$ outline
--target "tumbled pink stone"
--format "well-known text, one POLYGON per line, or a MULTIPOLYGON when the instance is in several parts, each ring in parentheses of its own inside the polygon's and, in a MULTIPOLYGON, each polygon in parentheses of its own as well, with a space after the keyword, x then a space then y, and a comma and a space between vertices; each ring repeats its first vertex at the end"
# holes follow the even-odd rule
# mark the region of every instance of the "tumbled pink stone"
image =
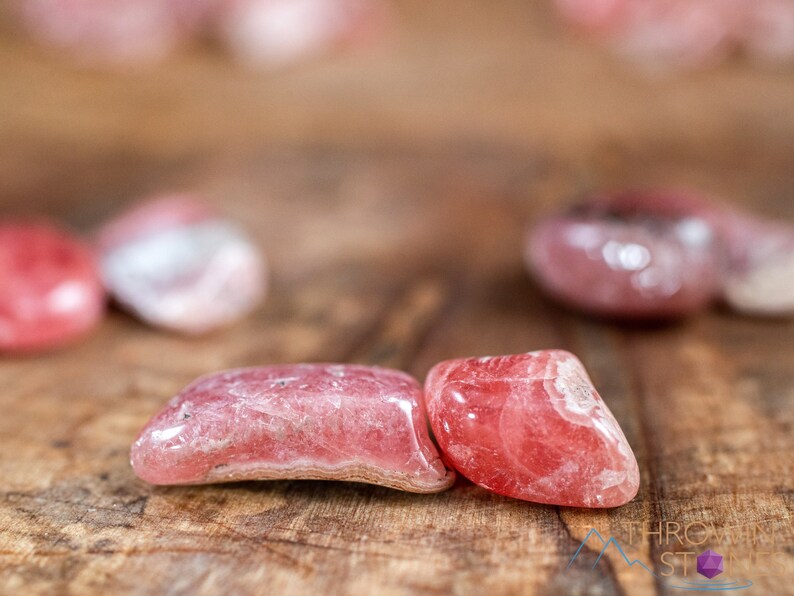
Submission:
POLYGON ((166 56, 200 28, 216 0, 16 0, 23 23, 35 38, 44 44, 65 51, 82 62, 90 65, 115 64, 137 65, 151 62, 166 56))
POLYGON ((431 370, 425 384, 425 399, 432 430, 442 450, 456 470, 473 482, 496 493, 530 501, 564 506, 601 508, 620 506, 634 498, 639 488, 639 474, 636 459, 619 425, 594 388, 581 362, 570 353, 559 350, 546 350, 519 355, 452 360, 440 363, 431 370))
POLYGON ((606 40, 615 51, 641 65, 655 70, 708 65, 723 59, 733 48, 735 23, 741 9, 735 0, 555 0, 561 15, 569 22, 606 40))
POLYGON ((762 59, 777 61, 794 57, 794 1, 790 0, 642 0, 554 0, 563 19, 579 29, 606 40, 616 51, 646 66, 657 68, 704 66, 715 63, 738 49, 762 59))
POLYGON ((718 294, 719 270, 714 231, 707 221, 694 215, 669 216, 665 214, 638 212, 596 199, 560 215, 551 216, 539 222, 530 229, 525 246, 526 261, 536 280, 549 295, 572 307, 594 314, 615 318, 646 319, 678 317, 692 313, 708 304, 718 294))
POLYGON ((385 0, 223 0, 219 14, 219 35, 236 56, 249 63, 273 67, 289 64, 335 47, 365 45, 380 35, 389 20, 389 12, 385 0))
POLYGON ((737 311, 760 315, 784 315, 794 312, 794 225, 759 217, 685 188, 623 192, 606 199, 612 208, 624 213, 631 212, 657 218, 695 218, 708 223, 718 241, 715 245, 717 271, 719 275, 720 292, 727 303, 737 311))
POLYGON ((446 469, 429 437, 422 402, 422 389, 416 380, 400 371, 356 365, 298 364, 233 370, 206 376, 189 385, 147 424, 131 448, 131 463, 137 476, 153 484, 195 484, 243 480, 296 479, 346 480, 376 484, 418 493, 443 491, 453 483, 454 473, 446 469))
POLYGON ((220 216, 191 195, 166 195, 139 204, 105 224, 98 233, 98 245, 105 284, 117 302, 150 324, 188 334, 204 333, 242 318, 258 306, 264 295, 266 287, 266 269, 263 255, 238 226, 220 216))
POLYGON ((741 234, 743 241, 734 245, 734 255, 724 276, 723 293, 726 302, 735 310, 749 314, 769 316, 787 315, 794 312, 794 227, 752 218, 747 221, 744 233, 741 234))
POLYGON ((737 37, 746 51, 756 58, 766 61, 774 62, 786 60, 791 60, 794 55, 794 0, 755 0, 751 2, 743 2, 746 13, 743 17, 741 27, 737 33, 737 37))
POLYGON ((0 329, 0 352, 33 352, 59 347, 80 337, 95 327, 104 313, 105 298, 98 267, 90 250, 79 239, 51 224, 43 222, 6 222, 0 224, 0 329))

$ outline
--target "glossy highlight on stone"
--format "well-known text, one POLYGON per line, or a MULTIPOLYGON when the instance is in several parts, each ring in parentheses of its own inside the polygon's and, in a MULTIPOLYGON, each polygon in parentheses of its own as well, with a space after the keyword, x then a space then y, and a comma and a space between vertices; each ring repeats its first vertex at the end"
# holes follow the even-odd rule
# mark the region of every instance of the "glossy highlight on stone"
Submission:
POLYGON ((616 420, 594 388, 581 362, 572 354, 559 350, 546 350, 518 355, 450 360, 436 365, 429 373, 425 386, 425 400, 431 427, 442 450, 457 471, 476 484, 499 494, 529 501, 565 506, 603 508, 620 506, 633 499, 639 488, 639 474, 636 459, 616 420))
POLYGON ((60 347, 77 339, 93 329, 101 319, 105 308, 105 293, 102 286, 98 267, 90 250, 77 238, 52 224, 41 221, 6 221, 0 224, 0 341, 0 352, 25 353, 41 351, 60 347))
POLYGON ((719 292, 719 261, 715 246, 717 239, 708 221, 696 215, 648 212, 594 198, 560 215, 554 215, 541 220, 530 229, 525 244, 526 262, 535 279, 548 294, 571 307, 593 314, 614 318, 637 319, 660 319, 684 316, 706 307, 719 292))
POLYGON ((152 484, 199 484, 242 480, 307 479, 354 481, 376 484, 416 493, 432 493, 444 490, 453 484, 455 473, 446 469, 429 437, 419 382, 403 372, 376 367, 332 364, 297 364, 232 370, 206 376, 189 385, 147 424, 131 448, 131 462, 136 475, 152 484))
POLYGON ((105 284, 117 302, 149 324, 187 334, 201 334, 231 323, 247 315, 259 305, 266 291, 266 265, 261 252, 237 225, 220 216, 192 195, 174 194, 154 198, 136 205, 107 223, 99 230, 97 242, 105 284))

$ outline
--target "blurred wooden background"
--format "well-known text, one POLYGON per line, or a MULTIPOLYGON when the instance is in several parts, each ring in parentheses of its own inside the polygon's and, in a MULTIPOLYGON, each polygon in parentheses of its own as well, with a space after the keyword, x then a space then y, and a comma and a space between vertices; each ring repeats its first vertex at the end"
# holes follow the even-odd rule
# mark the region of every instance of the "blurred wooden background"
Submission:
MULTIPOLYGON (((592 45, 565 35, 544 2, 399 1, 400 33, 370 53, 330 56, 274 74, 237 68, 209 47, 187 52, 152 70, 132 74, 80 71, 28 43, 7 19, 0 35, 0 206, 3 214, 50 214, 86 233, 122 205, 152 190, 195 188, 248 226, 267 250, 274 273, 269 300, 252 319, 223 332, 195 341, 158 333, 115 311, 96 334, 66 351, 38 358, 0 360, 0 593, 377 593, 537 593, 648 594, 680 592, 610 556, 595 569, 565 566, 590 527, 624 538, 628 523, 702 522, 745 529, 757 524, 776 533, 776 545, 739 543, 731 548, 742 559, 774 549, 786 565, 776 574, 757 567, 744 573, 759 594, 790 594, 794 562, 792 458, 794 413, 794 325, 791 320, 752 320, 718 309, 672 327, 626 328, 584 319, 546 302, 524 274, 520 240, 527 220, 584 190, 604 186, 669 184, 694 186, 776 217, 794 219, 794 68, 753 68, 739 60, 713 70, 651 80, 592 45), (418 496, 367 486, 313 482, 247 483, 222 487, 155 489, 134 479, 127 462, 128 448, 140 427, 170 396, 200 373, 234 366, 301 361, 349 361, 403 367, 421 378, 436 361, 457 356, 512 353, 552 346, 579 353, 638 455, 644 484, 636 501, 615 511, 570 510, 503 499, 463 482, 444 495, 418 496)), ((657 563, 664 548, 651 538, 634 545, 633 556, 657 563)), ((599 551, 586 549, 586 562, 594 562, 599 551)))

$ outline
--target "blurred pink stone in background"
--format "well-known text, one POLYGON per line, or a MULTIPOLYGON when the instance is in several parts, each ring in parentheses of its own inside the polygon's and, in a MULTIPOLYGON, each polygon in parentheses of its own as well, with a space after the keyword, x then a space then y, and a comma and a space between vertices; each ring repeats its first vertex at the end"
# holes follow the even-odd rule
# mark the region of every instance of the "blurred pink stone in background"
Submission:
POLYGON ((273 67, 296 62, 321 52, 344 46, 353 47, 365 44, 382 34, 391 14, 386 0, 17 0, 17 10, 23 23, 34 38, 46 46, 65 51, 80 64, 95 66, 139 66, 162 60, 186 42, 198 37, 217 38, 238 57, 250 63, 273 67))
POLYGON ((51 224, 44 222, 5 222, 0 225, 0 341, 0 351, 23 353, 42 351, 59 347, 75 340, 95 327, 101 319, 105 309, 105 293, 101 283, 99 271, 91 252, 79 239, 51 224))
POLYGON ((382 34, 390 16, 387 5, 381 0, 225 0, 224 8, 220 11, 219 26, 219 36, 238 58, 250 63, 275 66, 291 63, 308 56, 339 47, 365 45, 382 34))
POLYGON ((137 65, 149 63, 164 58, 189 38, 201 27, 212 0, 19 0, 18 5, 21 18, 33 37, 45 45, 67 52, 80 62, 92 65, 137 65))
POLYGON ((717 237, 708 221, 691 213, 671 214, 639 210, 603 201, 596 198, 566 212, 540 220, 530 228, 525 245, 526 262, 537 282, 548 294, 567 305, 589 313, 608 317, 632 319, 658 319, 684 316, 706 307, 718 294, 721 261, 715 245, 717 237))
POLYGON ((259 305, 265 294, 267 273, 264 258, 259 248, 249 240, 241 228, 216 213, 192 195, 176 194, 156 197, 135 206, 103 225, 96 236, 103 277, 108 290, 118 303, 151 325, 189 334, 200 334, 231 323, 247 315, 259 305))
POLYGON ((602 199, 614 209, 624 213, 644 214, 648 217, 667 218, 694 218, 708 223, 717 241, 713 246, 718 253, 717 262, 721 297, 736 311, 754 315, 777 316, 794 313, 794 225, 758 216, 744 211, 692 190, 678 189, 629 191, 602 199))
POLYGON ((661 69, 705 66, 718 62, 734 51, 739 50, 765 61, 787 60, 794 57, 794 0, 554 0, 563 19, 588 34, 604 40, 619 53, 651 69, 661 69))

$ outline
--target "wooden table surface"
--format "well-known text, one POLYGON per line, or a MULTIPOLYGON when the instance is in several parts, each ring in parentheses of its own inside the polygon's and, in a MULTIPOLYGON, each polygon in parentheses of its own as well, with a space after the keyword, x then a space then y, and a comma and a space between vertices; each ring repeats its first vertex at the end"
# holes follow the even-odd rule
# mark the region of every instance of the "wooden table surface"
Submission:
POLYGON ((162 334, 114 311, 95 334, 65 351, 36 358, 0 360, 0 594, 232 593, 680 594, 665 573, 664 557, 711 548, 734 556, 733 578, 752 581, 754 594, 791 594, 793 583, 794 321, 749 319, 718 308, 673 326, 627 327, 581 318, 545 300, 525 274, 521 259, 522 229, 534 216, 589 188, 642 184, 691 185, 776 217, 794 220, 794 70, 752 67, 740 61, 706 72, 650 80, 598 49, 563 35, 542 2, 400 1, 400 34, 371 53, 331 57, 279 73, 254 73, 232 65, 211 49, 195 49, 147 72, 113 73, 77 71, 31 45, 6 20, 0 39, 0 202, 3 214, 49 214, 87 233, 103 218, 149 191, 172 188, 195 188, 249 228, 267 251, 273 272, 269 298, 252 319, 197 341, 162 334), (439 360, 460 356, 513 353, 554 346, 580 355, 636 452, 643 481, 635 501, 610 511, 575 510, 509 500, 461 481, 445 494, 421 496, 357 484, 287 481, 184 488, 153 488, 133 477, 127 449, 140 428, 168 398, 199 374, 229 367, 307 361, 359 362, 404 368, 420 378, 439 360), (601 546, 593 537, 570 569, 567 563, 592 528, 619 541, 630 559, 642 560, 656 575, 624 562, 615 548, 592 570, 601 546), (690 530, 687 545, 648 533, 659 527, 690 530), (731 544, 696 540, 710 526, 733 535, 731 544))

